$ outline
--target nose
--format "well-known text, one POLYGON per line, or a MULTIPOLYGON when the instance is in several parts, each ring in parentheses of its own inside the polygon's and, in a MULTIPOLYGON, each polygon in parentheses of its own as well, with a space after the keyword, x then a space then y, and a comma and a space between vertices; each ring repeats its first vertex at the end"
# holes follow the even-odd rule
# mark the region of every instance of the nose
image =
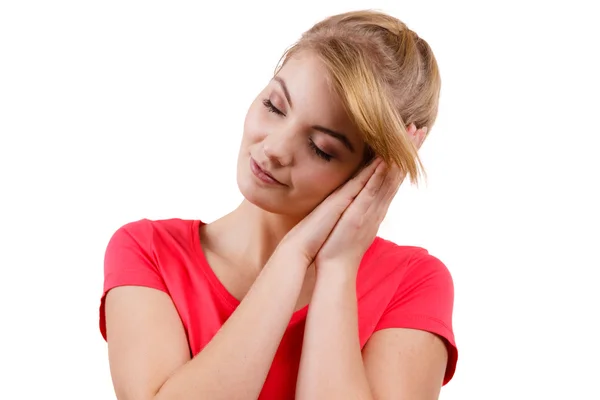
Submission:
POLYGON ((268 159, 275 164, 281 166, 288 166, 292 164, 293 160, 293 149, 294 147, 292 135, 287 134, 283 131, 278 133, 271 133, 263 140, 263 152, 268 159))

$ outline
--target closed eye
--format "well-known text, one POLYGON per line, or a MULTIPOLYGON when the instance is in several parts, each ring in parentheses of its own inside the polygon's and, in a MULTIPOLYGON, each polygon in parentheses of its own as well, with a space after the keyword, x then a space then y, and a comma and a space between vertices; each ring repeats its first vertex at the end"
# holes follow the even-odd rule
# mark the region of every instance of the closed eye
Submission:
POLYGON ((334 157, 318 148, 311 138, 309 141, 309 145, 313 152, 319 157, 324 160, 328 162, 334 157))
MULTIPOLYGON (((309 146, 316 155, 327 162, 331 160, 334 157, 318 148, 311 138, 309 141, 309 146)), ((281 116, 285 116, 285 114, 273 105, 270 99, 264 99, 262 102, 269 112, 272 112, 276 114, 281 116)))
POLYGON ((269 112, 272 112, 278 115, 284 116, 285 114, 278 109, 274 106, 270 99, 264 99, 262 103, 267 108, 269 112))

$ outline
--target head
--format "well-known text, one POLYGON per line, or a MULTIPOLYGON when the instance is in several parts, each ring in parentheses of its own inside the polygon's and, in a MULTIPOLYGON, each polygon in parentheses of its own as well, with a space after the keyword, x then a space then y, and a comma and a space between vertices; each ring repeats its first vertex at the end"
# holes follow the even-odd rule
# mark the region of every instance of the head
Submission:
POLYGON ((334 190, 350 178, 375 156, 381 156, 386 163, 397 165, 417 184, 419 172, 424 172, 415 147, 407 135, 407 128, 412 122, 418 127, 427 127, 430 133, 436 118, 440 88, 440 78, 435 58, 428 44, 397 19, 383 13, 372 11, 358 11, 333 16, 318 23, 302 35, 301 39, 286 51, 276 69, 273 78, 256 98, 247 113, 238 161, 238 186, 248 201, 269 212, 298 217, 306 215, 334 190), (278 182, 272 181, 264 172, 278 182))

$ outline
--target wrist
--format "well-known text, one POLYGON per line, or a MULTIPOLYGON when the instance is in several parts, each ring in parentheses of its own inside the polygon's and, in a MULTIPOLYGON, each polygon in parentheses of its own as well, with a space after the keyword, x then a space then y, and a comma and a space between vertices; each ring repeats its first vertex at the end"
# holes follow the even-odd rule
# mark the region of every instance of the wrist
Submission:
POLYGON ((311 302, 313 305, 320 304, 320 307, 327 303, 336 304, 335 309, 344 308, 352 304, 356 299, 356 273, 346 265, 342 265, 332 263, 319 266, 316 269, 316 280, 311 302))
POLYGON ((338 260, 333 260, 329 261, 320 261, 315 263, 317 276, 318 279, 324 279, 328 281, 336 282, 342 284, 350 284, 355 285, 358 270, 359 262, 347 260, 348 261, 338 260))
POLYGON ((297 246, 294 246, 293 243, 282 242, 277 247, 269 260, 268 264, 282 266, 286 269, 301 272, 304 274, 308 269, 311 263, 311 262, 302 252, 298 250, 297 246))

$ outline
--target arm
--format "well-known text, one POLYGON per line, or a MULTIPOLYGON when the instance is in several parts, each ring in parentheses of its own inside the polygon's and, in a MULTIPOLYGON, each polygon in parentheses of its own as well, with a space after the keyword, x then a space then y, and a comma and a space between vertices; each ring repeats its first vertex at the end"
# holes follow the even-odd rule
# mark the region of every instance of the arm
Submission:
MULTIPOLYGON (((120 286, 111 290, 106 297, 106 319, 110 366, 116 393, 120 400, 177 399, 237 399, 258 398, 274 356, 293 312, 308 267, 344 211, 364 186, 375 169, 373 165, 367 167, 325 200, 286 235, 239 306, 205 348, 191 360, 184 330, 175 308, 168 295, 157 290, 140 287, 129 280, 129 286, 120 286)), ((129 242, 129 234, 122 232, 109 248, 109 272, 115 275, 153 262, 130 254, 133 244, 129 242)), ((151 274, 153 280, 161 280, 150 264, 143 274, 151 274)))
POLYGON ((337 268, 332 265, 319 267, 316 283, 307 318, 296 395, 298 400, 309 399, 313 400, 324 399, 372 399, 371 393, 362 360, 358 328, 356 289, 356 276, 346 268, 337 268))
MULTIPOLYGON (((436 336, 423 331, 415 332, 404 329, 388 329, 373 335, 365 349, 364 360, 360 348, 356 291, 356 278, 361 259, 375 237, 378 228, 386 213, 390 203, 404 177, 398 166, 379 164, 364 188, 344 213, 316 257, 317 281, 308 314, 297 388, 297 399, 393 399, 400 398, 426 400, 437 398, 444 374, 447 354, 442 342, 436 336)), ((416 147, 420 146, 424 133, 412 124, 408 132, 414 137, 416 147)))
POLYGON ((107 332, 111 372, 117 396, 120 400, 173 399, 245 399, 258 397, 274 356, 294 309, 307 267, 303 262, 288 261, 293 259, 282 252, 269 261, 242 302, 216 335, 200 353, 190 360, 189 349, 183 327, 172 302, 168 295, 157 290, 140 287, 118 287, 108 293, 106 301, 107 332))
POLYGON ((444 342, 434 334, 420 330, 393 328, 374 332, 361 355, 359 340, 355 276, 348 274, 346 269, 336 265, 321 266, 307 320, 297 390, 297 399, 373 399, 390 400, 394 399, 433 400, 438 398, 447 364, 447 352, 444 342))
POLYGON ((366 374, 372 388, 373 398, 382 400, 393 399, 428 400, 434 400, 438 399, 447 366, 448 353, 445 344, 438 336, 426 331, 400 328, 390 328, 375 332, 368 341, 363 351, 363 356, 366 374))

